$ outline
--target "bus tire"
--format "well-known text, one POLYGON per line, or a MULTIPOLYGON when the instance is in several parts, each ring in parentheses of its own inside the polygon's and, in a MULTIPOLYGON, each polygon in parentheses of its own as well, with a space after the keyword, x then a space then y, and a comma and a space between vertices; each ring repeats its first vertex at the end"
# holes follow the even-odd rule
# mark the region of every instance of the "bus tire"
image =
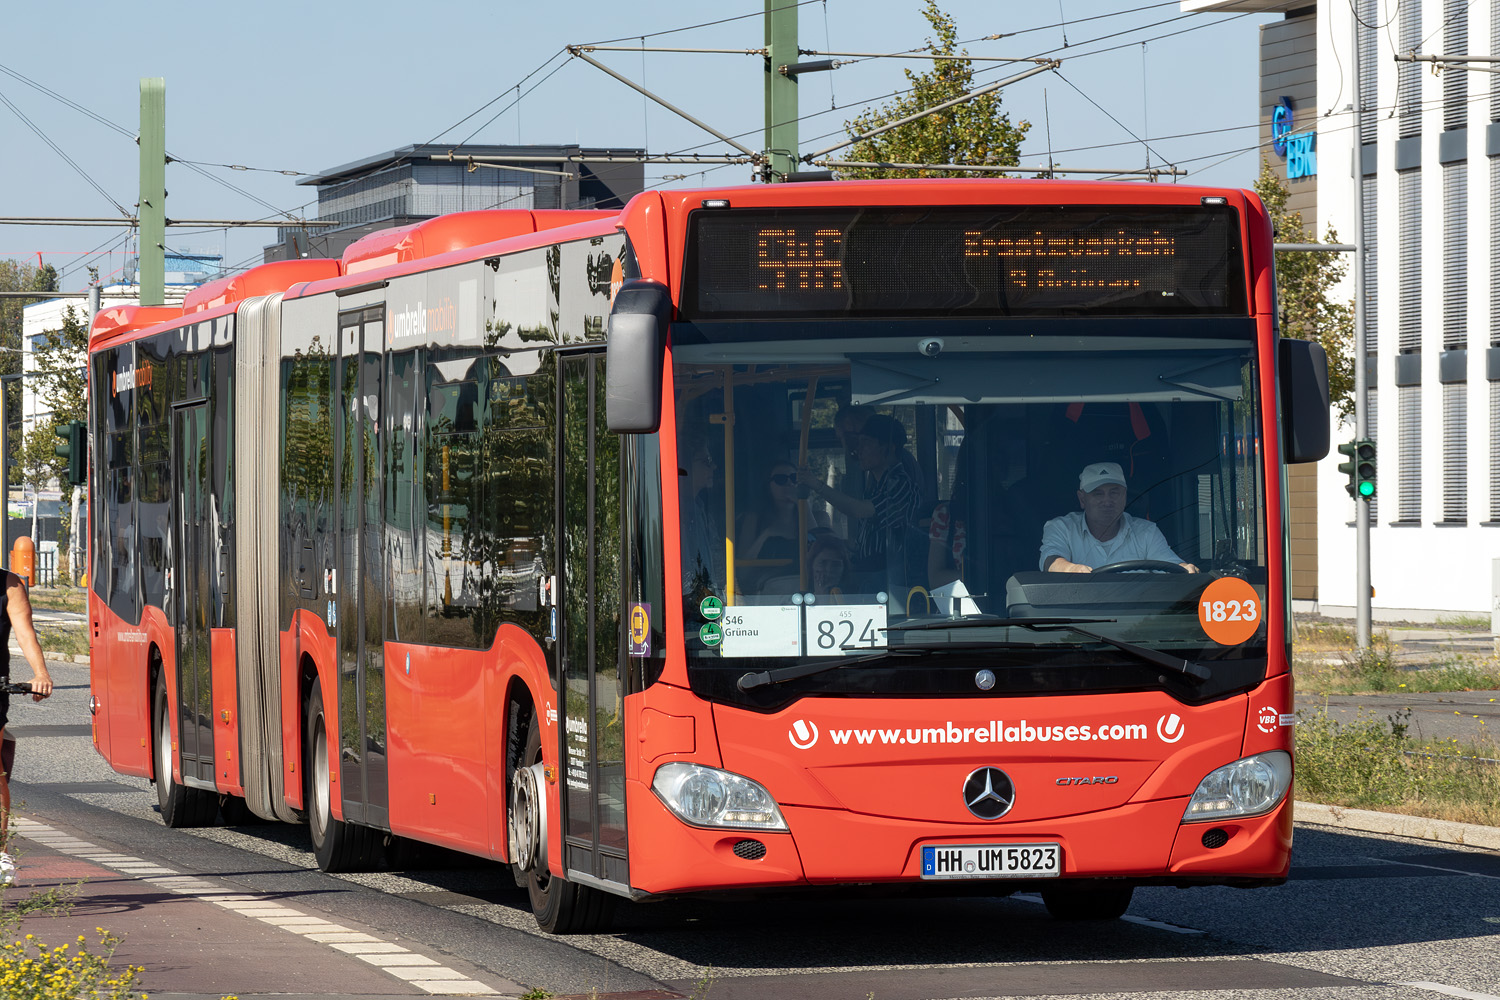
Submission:
POLYGON ((262 824, 264 820, 253 812, 244 798, 229 794, 224 794, 219 797, 219 810, 225 826, 241 826, 262 824))
MULTIPOLYGON (((515 865, 516 880, 525 886, 536 921, 544 932, 561 935, 604 932, 612 920, 616 897, 595 888, 581 885, 549 871, 547 856, 533 856, 531 867, 524 869, 515 865)), ((521 767, 526 768, 542 762, 539 724, 534 714, 530 722, 521 767)), ((542 812, 541 822, 545 822, 546 803, 543 799, 535 804, 542 812)))
POLYGON ((1048 911, 1055 919, 1069 921, 1092 920, 1114 920, 1124 915, 1131 903, 1134 886, 1086 881, 1079 883, 1061 883, 1041 889, 1042 899, 1048 911))
POLYGON ((372 828, 335 819, 331 809, 332 786, 329 761, 327 728, 321 691, 315 681, 308 696, 305 717, 304 760, 305 804, 313 848, 320 870, 331 873, 369 871, 378 867, 383 857, 383 833, 372 828))
POLYGON ((173 780, 172 729, 164 680, 159 675, 153 697, 153 724, 156 785, 159 808, 164 825, 170 828, 200 827, 212 824, 218 812, 217 796, 204 790, 189 788, 173 780))

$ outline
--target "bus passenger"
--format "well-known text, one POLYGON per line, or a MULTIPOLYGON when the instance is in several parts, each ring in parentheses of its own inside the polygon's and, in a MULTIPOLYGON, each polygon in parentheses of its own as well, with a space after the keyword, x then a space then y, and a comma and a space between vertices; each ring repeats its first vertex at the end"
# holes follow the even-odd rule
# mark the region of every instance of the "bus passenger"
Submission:
POLYGON ((1176 563, 1190 573, 1198 572, 1197 566, 1179 559, 1155 524, 1124 512, 1127 494, 1126 480, 1119 463, 1101 462, 1087 465, 1080 474, 1077 496, 1081 510, 1053 518, 1044 525, 1040 554, 1040 569, 1053 572, 1092 573, 1095 568, 1126 561, 1147 560, 1176 563))
POLYGON ((808 550, 809 581, 812 593, 820 597, 840 595, 849 561, 846 547, 841 539, 830 531, 819 531, 808 550))
MULTIPOLYGON (((767 578, 782 575, 789 571, 798 571, 796 560, 803 536, 799 504, 797 468, 790 462, 779 461, 772 465, 767 476, 765 489, 758 504, 741 518, 736 538, 736 560, 776 560, 780 567, 747 567, 744 577, 743 590, 748 593, 756 593, 767 578)), ((823 504, 809 502, 807 516, 807 532, 828 527, 826 508, 823 504)), ((741 575, 737 567, 736 576, 738 590, 741 575)))
POLYGON ((918 521, 919 494, 917 485, 902 458, 905 453, 906 430, 895 418, 875 413, 867 418, 858 436, 858 461, 865 475, 865 498, 857 498, 826 486, 807 470, 800 472, 810 490, 824 498, 839 512, 861 520, 854 548, 853 569, 864 574, 887 569, 888 554, 900 557, 905 552, 906 536, 918 521))
POLYGON ((724 565, 725 548, 723 532, 710 509, 707 494, 711 491, 718 466, 711 454, 705 439, 700 436, 689 436, 683 440, 681 454, 686 458, 685 467, 679 469, 679 500, 683 530, 683 593, 685 601, 695 607, 702 598, 711 594, 722 598, 725 578, 724 565))

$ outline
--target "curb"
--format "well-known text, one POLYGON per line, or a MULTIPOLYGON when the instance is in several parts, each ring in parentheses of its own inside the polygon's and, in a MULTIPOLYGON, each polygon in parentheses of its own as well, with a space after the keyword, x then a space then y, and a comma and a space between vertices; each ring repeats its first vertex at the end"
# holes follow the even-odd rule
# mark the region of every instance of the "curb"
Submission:
MULTIPOLYGON (((72 663, 86 665, 90 663, 90 654, 70 654, 43 649, 43 659, 49 662, 72 663)), ((18 646, 10 644, 9 650, 13 662, 24 655, 18 646)))
POLYGON ((1294 820, 1300 824, 1308 824, 1358 832, 1383 834, 1500 851, 1500 828, 1343 807, 1294 801, 1294 820))

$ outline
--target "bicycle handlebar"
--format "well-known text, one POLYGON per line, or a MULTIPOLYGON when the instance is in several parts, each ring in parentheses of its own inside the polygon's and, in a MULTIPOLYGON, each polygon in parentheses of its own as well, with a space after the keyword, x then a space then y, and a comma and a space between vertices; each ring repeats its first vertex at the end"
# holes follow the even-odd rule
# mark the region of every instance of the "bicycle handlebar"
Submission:
POLYGON ((7 682, 0 686, 5 693, 18 694, 28 694, 32 693, 32 687, 30 682, 7 682))

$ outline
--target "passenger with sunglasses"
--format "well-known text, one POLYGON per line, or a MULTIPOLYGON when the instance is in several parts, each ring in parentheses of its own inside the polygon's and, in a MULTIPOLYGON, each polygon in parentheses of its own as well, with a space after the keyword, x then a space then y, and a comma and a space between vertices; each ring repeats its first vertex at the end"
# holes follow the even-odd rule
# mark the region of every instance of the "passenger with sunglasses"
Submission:
MULTIPOLYGON (((777 560, 775 565, 746 567, 738 586, 744 593, 755 593, 764 579, 797 570, 796 562, 802 531, 798 503, 799 493, 796 469, 791 463, 782 461, 771 466, 762 492, 753 507, 741 518, 737 532, 736 561, 777 560)), ((819 502, 809 503, 807 531, 828 527, 826 506, 819 502)))

